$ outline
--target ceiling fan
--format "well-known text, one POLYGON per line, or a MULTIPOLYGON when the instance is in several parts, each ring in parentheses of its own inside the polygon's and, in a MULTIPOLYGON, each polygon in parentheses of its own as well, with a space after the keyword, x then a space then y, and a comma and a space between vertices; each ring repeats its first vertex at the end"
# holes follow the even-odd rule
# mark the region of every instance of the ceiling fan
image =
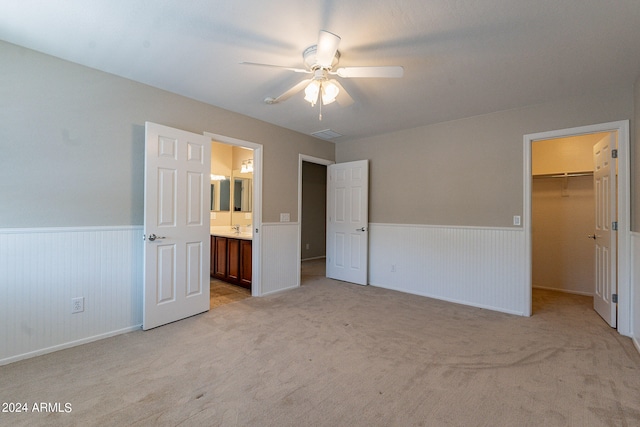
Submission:
POLYGON ((242 62, 242 64, 283 69, 298 73, 313 74, 311 78, 302 81, 275 98, 269 97, 264 100, 266 104, 274 104, 282 102, 304 89, 305 93, 305 99, 313 106, 319 102, 321 106, 337 101, 339 105, 344 106, 352 104, 353 100, 339 82, 331 77, 336 75, 342 78, 399 78, 403 76, 404 70, 402 66, 377 66, 341 67, 334 70, 340 59, 338 48, 341 38, 330 32, 321 29, 317 44, 306 48, 302 54, 305 68, 294 68, 275 65, 249 62, 242 62))

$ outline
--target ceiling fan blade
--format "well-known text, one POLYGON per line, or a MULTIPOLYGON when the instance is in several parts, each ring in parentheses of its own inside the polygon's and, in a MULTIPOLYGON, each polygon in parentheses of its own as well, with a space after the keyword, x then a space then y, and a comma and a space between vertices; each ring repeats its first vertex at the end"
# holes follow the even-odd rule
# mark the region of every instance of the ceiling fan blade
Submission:
POLYGON ((345 107, 350 105, 354 103, 354 102, 353 98, 349 95, 342 85, 336 80, 334 79, 328 80, 333 83, 339 88, 339 92, 336 98, 336 102, 342 107, 345 107))
POLYGON ((269 64, 258 63, 248 62, 242 62, 239 64, 248 65, 266 67, 282 69, 292 71, 298 73, 306 73, 308 74, 312 72, 310 71, 305 69, 288 67, 269 64))
POLYGON ((282 94, 275 98, 266 98, 265 101, 268 104, 273 104, 282 102, 288 99, 297 93, 305 88, 313 79, 307 79, 298 83, 294 86, 282 94))
POLYGON ((369 67, 365 66, 366 67, 344 67, 338 68, 335 72, 331 72, 331 74, 336 74, 341 77, 346 78, 398 78, 403 77, 404 69, 402 66, 373 66, 369 67))
POLYGON ((316 63, 323 68, 330 68, 331 66, 340 42, 341 38, 334 34, 324 30, 321 30, 319 34, 316 53, 316 63))

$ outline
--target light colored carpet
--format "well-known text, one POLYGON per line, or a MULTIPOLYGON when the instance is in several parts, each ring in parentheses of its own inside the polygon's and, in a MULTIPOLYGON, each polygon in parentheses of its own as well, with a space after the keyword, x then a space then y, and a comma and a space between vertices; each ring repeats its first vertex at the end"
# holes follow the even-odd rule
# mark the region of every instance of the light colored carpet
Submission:
POLYGON ((629 340, 607 326, 591 308, 591 298, 534 290, 534 316, 526 318, 457 305, 373 287, 365 287, 333 281, 310 274, 301 288, 262 298, 251 298, 219 307, 207 313, 149 331, 139 331, 0 367, 0 401, 5 402, 55 402, 71 404, 71 413, 0 413, 0 424, 16 426, 53 425, 104 426, 116 425, 227 426, 640 426, 640 356, 629 340))

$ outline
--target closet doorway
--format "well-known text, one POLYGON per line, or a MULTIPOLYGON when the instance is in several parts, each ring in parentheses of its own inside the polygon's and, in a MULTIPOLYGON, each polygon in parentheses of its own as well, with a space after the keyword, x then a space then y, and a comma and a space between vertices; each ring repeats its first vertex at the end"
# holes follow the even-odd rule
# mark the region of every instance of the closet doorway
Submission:
MULTIPOLYGON (((612 159, 604 169, 600 167, 594 176, 600 180, 604 170, 612 170, 608 177, 612 185, 607 187, 611 189, 609 199, 612 203, 599 203, 599 206, 609 205, 609 209, 605 210, 601 209, 596 224, 608 224, 606 228, 615 229, 611 234, 611 239, 605 237, 609 230, 602 233, 596 229, 582 236, 587 242, 593 233, 603 242, 610 242, 610 252, 607 257, 598 256, 592 275, 596 277, 597 289, 593 290, 594 296, 594 307, 603 319, 623 335, 629 335, 631 330, 630 242, 630 214, 629 209, 630 193, 629 140, 629 120, 619 121, 524 135, 525 154, 524 159, 525 178, 524 187, 524 207, 525 219, 524 223, 526 256, 526 289, 527 305, 531 308, 533 283, 532 248, 532 234, 537 232, 538 225, 532 219, 532 188, 535 177, 533 172, 532 155, 535 144, 542 141, 599 133, 612 136, 605 145, 612 150, 606 158, 612 159), (608 307, 610 314, 604 313, 599 302, 603 300, 602 295, 609 299, 608 307), (602 269, 602 259, 609 259, 610 267, 608 271, 602 269), (609 277, 608 288, 602 286, 602 277, 609 277), (597 271, 606 272, 598 275, 597 271)), ((570 179, 580 176, 555 178, 567 181, 564 188, 560 186, 561 198, 563 189, 570 198, 570 179)), ((592 239, 594 253, 602 248, 601 243, 592 239)), ((600 192, 595 195, 595 201, 607 199, 598 196, 600 192)))
POLYGON ((592 297, 595 289, 595 254, 593 240, 586 237, 594 234, 595 220, 595 196, 593 180, 593 145, 605 137, 609 133, 595 133, 533 142, 532 147, 532 286, 536 288, 577 294, 592 297))

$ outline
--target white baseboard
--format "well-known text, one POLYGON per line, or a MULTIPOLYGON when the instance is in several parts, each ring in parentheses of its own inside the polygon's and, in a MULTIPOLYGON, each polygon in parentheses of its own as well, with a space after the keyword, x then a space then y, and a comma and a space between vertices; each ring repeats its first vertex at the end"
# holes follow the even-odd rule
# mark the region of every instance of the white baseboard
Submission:
POLYGON ((3 359, 0 359, 0 366, 26 359, 69 348, 112 337, 118 335, 142 329, 142 324, 134 326, 115 331, 111 331, 106 333, 69 342, 21 354, 3 359))
POLYGON ((593 297, 593 293, 563 289, 550 287, 538 286, 533 286, 534 289, 537 289, 554 291, 571 294, 586 296, 593 297))
POLYGON ((301 259, 301 261, 309 261, 313 260, 326 259, 326 256, 323 255, 323 256, 312 257, 301 259))

